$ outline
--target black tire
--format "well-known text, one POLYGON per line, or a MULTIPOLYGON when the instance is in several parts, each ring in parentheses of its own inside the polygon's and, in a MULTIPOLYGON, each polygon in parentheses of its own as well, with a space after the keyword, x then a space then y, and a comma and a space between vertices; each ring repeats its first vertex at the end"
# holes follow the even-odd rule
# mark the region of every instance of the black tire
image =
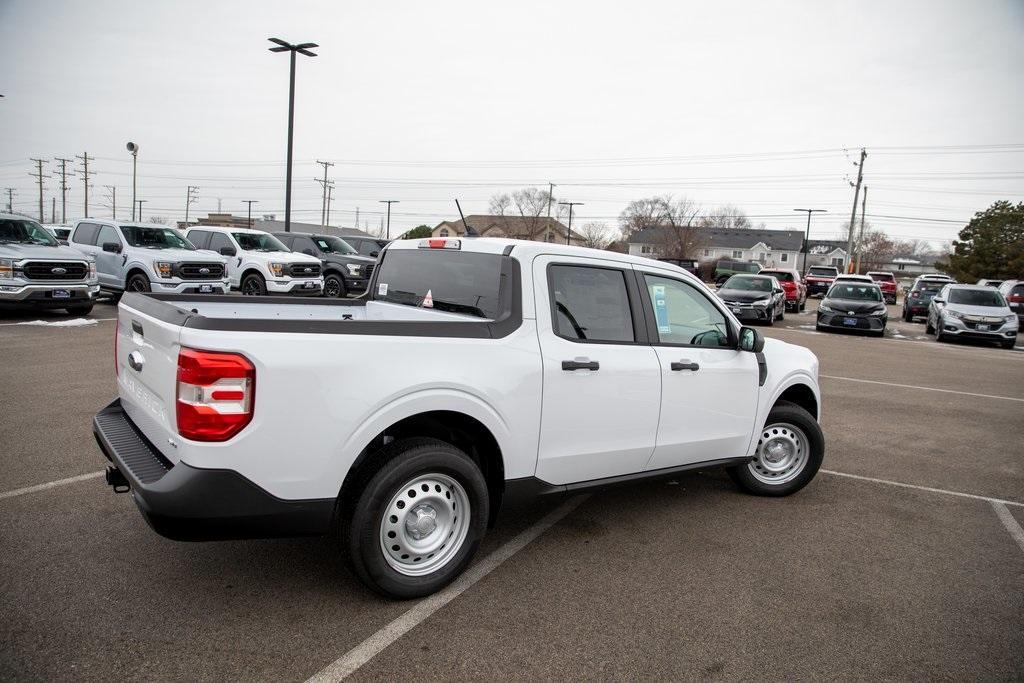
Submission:
POLYGON ((786 308, 784 304, 782 311, 779 313, 778 318, 779 321, 783 321, 785 320, 785 316, 786 308))
POLYGON ((353 573, 369 588, 385 596, 398 599, 411 599, 431 594, 439 590, 456 578, 472 559, 486 530, 490 504, 486 482, 477 464, 466 454, 448 443, 435 439, 418 438, 395 441, 373 457, 380 466, 358 493, 358 498, 341 513, 340 540, 353 573), (398 571, 390 565, 381 546, 381 532, 387 507, 409 481, 426 474, 440 474, 455 480, 468 497, 471 517, 464 541, 448 561, 431 573, 420 576, 409 576, 398 571))
POLYGON ((935 334, 935 328, 932 326, 930 317, 926 319, 926 327, 925 331, 927 335, 935 334))
POLYGON ((935 342, 944 342, 947 340, 943 335, 941 328, 937 327, 935 330, 935 342))
POLYGON ((766 326, 770 327, 774 326, 775 318, 775 314, 774 307, 767 312, 767 318, 765 322, 766 326))
POLYGON ((908 323, 912 322, 913 318, 909 310, 905 310, 903 314, 903 320, 908 323))
POLYGON ((879 331, 873 331, 869 333, 872 336, 881 338, 884 337, 885 333, 884 327, 883 330, 879 331))
POLYGON ((323 296, 331 298, 346 298, 347 292, 344 281, 339 275, 332 273, 326 276, 324 281, 323 296))
POLYGON ((805 310, 806 308, 806 298, 799 303, 799 309, 797 309, 801 312, 805 310))
POLYGON ((250 273, 241 281, 240 288, 242 295, 253 296, 265 296, 267 292, 265 281, 263 277, 257 273, 250 273))
POLYGON ((144 275, 140 273, 136 273, 129 278, 126 284, 126 291, 133 292, 147 292, 151 291, 151 285, 149 279, 144 275))
POLYGON ((766 430, 773 425, 789 424, 799 428, 806 435, 808 449, 801 469, 796 476, 780 484, 772 484, 759 480, 751 471, 751 465, 746 463, 728 468, 729 475, 741 490, 750 494, 766 496, 785 496, 797 492, 813 479, 822 464, 824 453, 824 437, 820 427, 814 417, 800 406, 781 400, 771 410, 765 424, 766 430))
POLYGON ((72 306, 65 309, 67 313, 73 316, 81 316, 88 315, 93 309, 93 303, 77 306, 72 306))

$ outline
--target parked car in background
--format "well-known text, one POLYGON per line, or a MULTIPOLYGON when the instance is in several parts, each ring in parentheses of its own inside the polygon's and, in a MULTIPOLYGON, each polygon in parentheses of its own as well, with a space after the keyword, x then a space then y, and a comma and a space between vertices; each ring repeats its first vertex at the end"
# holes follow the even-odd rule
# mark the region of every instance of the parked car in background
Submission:
POLYGON ((870 271, 866 273, 869 278, 878 284, 882 292, 884 300, 889 304, 896 304, 898 287, 895 276, 892 272, 884 271, 870 271))
POLYGON ((697 259, 684 259, 660 258, 657 260, 672 264, 682 268, 695 275, 699 276, 699 265, 697 259))
POLYGON ((733 259, 722 258, 717 261, 713 275, 714 282, 720 286, 734 274, 757 274, 761 269, 761 265, 757 262, 733 259))
POLYGON ((820 331, 838 329, 862 331, 874 336, 884 336, 888 311, 879 286, 872 282, 850 281, 837 281, 829 290, 818 307, 816 325, 816 329, 820 331))
POLYGON ((80 251, 59 244, 55 237, 36 222, 22 216, 0 213, 0 308, 53 308, 64 309, 71 315, 84 315, 90 312, 99 290, 95 262, 80 251))
POLYGON ((257 296, 271 294, 281 294, 305 296, 319 296, 323 289, 322 265, 320 261, 307 255, 294 253, 270 233, 251 229, 203 226, 187 230, 186 237, 201 249, 212 251, 227 257, 227 276, 231 288, 240 290, 243 295, 257 296))
POLYGON ((1006 280, 1000 285, 999 290, 1006 300, 1010 308, 1018 317, 1018 331, 1024 324, 1024 280, 1006 280))
POLYGON ((41 226, 57 239, 60 244, 67 246, 72 226, 52 224, 44 224, 41 226))
POLYGON ((915 280, 915 284, 920 281, 933 281, 947 283, 956 283, 955 279, 947 275, 939 273, 929 274, 921 275, 915 280))
MULTIPOLYGON (((154 531, 179 540, 330 534, 360 580, 383 595, 406 599, 433 593, 455 579, 470 564, 484 535, 504 504, 532 496, 553 495, 722 466, 742 491, 779 497, 798 491, 814 478, 824 456, 817 359, 809 350, 744 328, 699 280, 681 269, 644 258, 526 240, 434 238, 393 242, 384 250, 366 298, 293 302, 254 297, 221 302, 128 294, 120 303, 114 348, 118 399, 96 414, 92 431, 109 461, 108 482, 130 493, 154 531)), ((117 523, 107 531, 123 544, 134 532, 117 523)))
POLYGON ((1003 282, 1003 280, 989 279, 979 279, 976 284, 983 286, 993 287, 998 289, 1003 282))
POLYGON ((785 293, 780 282, 775 277, 756 275, 733 275, 724 282, 717 292, 718 296, 739 320, 762 322, 770 326, 777 320, 784 319, 786 304, 785 293))
POLYGON ((794 312, 803 311, 806 305, 807 288, 797 270, 791 269, 770 268, 760 271, 759 275, 775 277, 779 282, 784 290, 787 308, 794 312))
POLYGON ((931 299, 947 284, 941 281, 929 280, 918 280, 906 293, 903 304, 902 313, 903 321, 912 322, 913 318, 927 316, 931 299))
POLYGON ((91 218, 77 221, 68 244, 95 259, 100 288, 116 296, 126 291, 157 292, 183 294, 221 294, 228 292, 228 283, 225 271, 226 259, 222 256, 199 251, 177 231, 166 226, 149 223, 116 222, 112 220, 91 218))
POLYGON ((838 269, 834 266, 813 266, 808 269, 805 279, 805 283, 808 291, 808 296, 813 296, 819 294, 824 295, 828 290, 839 273, 838 269))
POLYGON ((356 250, 341 238, 329 235, 288 232, 277 232, 272 234, 295 252, 317 257, 321 260, 324 281, 323 292, 326 297, 342 297, 364 293, 376 262, 375 258, 359 255, 356 250))
POLYGON ((948 284, 931 301, 928 314, 926 333, 936 335, 936 341, 942 342, 954 338, 967 338, 997 342, 1004 348, 1013 348, 1019 328, 1019 316, 1012 311, 1003 295, 999 291, 987 286, 956 284, 948 284))
POLYGON ((341 237, 361 255, 376 259, 389 242, 388 240, 381 239, 368 236, 352 236, 346 235, 341 237))

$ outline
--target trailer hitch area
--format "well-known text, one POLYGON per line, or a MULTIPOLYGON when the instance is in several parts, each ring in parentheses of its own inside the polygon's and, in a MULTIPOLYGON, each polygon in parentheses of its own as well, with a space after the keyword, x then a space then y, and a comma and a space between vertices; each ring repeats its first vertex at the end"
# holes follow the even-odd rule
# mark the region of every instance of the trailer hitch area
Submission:
POLYGON ((115 493, 124 493, 130 491, 130 485, 128 481, 122 473, 116 467, 108 466, 105 473, 105 477, 106 483, 112 487, 115 493))

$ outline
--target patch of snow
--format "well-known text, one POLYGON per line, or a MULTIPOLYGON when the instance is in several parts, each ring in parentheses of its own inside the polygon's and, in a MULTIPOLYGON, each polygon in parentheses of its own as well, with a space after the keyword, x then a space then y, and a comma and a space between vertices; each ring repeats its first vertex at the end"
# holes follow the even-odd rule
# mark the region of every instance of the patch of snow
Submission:
POLYGON ((17 323, 18 325, 35 326, 73 327, 91 326, 97 324, 97 321, 93 319, 77 318, 73 319, 68 319, 52 321, 38 320, 32 321, 28 321, 17 323))

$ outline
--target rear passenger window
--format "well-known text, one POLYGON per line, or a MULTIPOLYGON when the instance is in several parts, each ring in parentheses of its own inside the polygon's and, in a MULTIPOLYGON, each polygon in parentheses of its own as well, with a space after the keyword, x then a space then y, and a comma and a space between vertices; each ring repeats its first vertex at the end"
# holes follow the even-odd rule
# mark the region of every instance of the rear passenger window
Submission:
POLYGON ((80 223, 77 227, 72 237, 71 241, 81 244, 88 245, 95 245, 97 236, 99 229, 99 225, 88 223, 80 223))
POLYGON ((552 265, 549 270, 549 285, 552 292, 553 322, 557 335, 570 340, 601 342, 635 342, 635 337, 624 272, 620 270, 595 267, 562 265, 552 265))
POLYGON ((97 245, 102 247, 105 243, 111 243, 122 244, 122 242, 118 235, 117 231, 112 227, 104 225, 100 228, 96 242, 97 245))
POLYGON ((219 253, 221 249, 226 247, 233 248, 233 245, 227 236, 221 233, 211 233, 211 237, 208 248, 219 253))

